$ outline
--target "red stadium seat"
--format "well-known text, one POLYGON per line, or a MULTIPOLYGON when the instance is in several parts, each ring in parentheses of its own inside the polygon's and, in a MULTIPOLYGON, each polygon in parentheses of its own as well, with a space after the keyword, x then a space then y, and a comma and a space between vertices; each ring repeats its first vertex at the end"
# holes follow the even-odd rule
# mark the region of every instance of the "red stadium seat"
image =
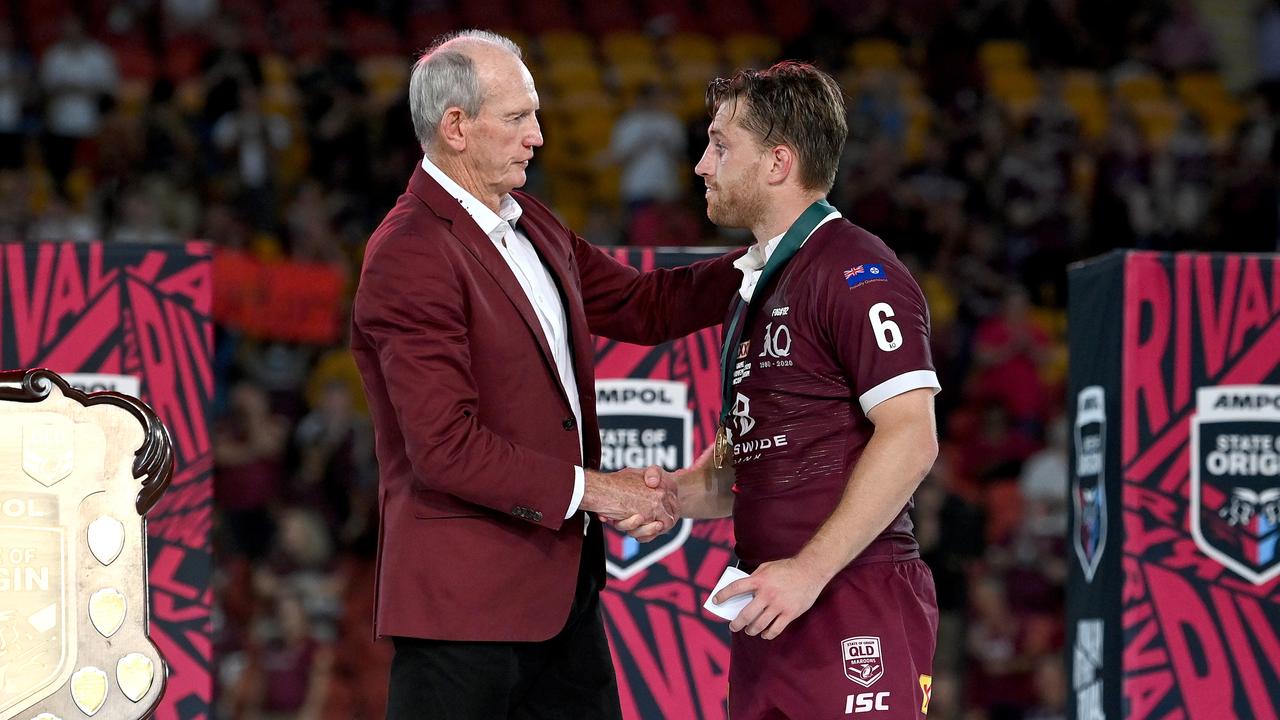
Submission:
POLYGON ((761 23, 753 6, 746 0, 712 0, 706 6, 706 31, 721 37, 726 37, 731 35, 749 33, 759 33, 762 29, 761 23))
POLYGON ((163 67, 163 74, 177 83, 197 76, 201 73, 201 63, 208 46, 207 41, 202 35, 183 34, 170 37, 165 43, 163 67))
POLYGON ((650 19, 650 23, 660 24, 662 29, 668 32, 700 32, 704 29, 702 20, 701 10, 687 0, 646 0, 644 4, 644 12, 650 19))
POLYGON ((109 40, 109 45, 113 52, 119 73, 124 80, 153 80, 156 74, 156 63, 153 54, 148 46, 145 38, 139 34, 128 36, 116 37, 109 40))
POLYGON ((37 55, 42 55, 47 48, 58 40, 62 33, 65 21, 72 16, 72 7, 64 0, 56 0, 47 3, 29 0, 23 3, 22 12, 25 22, 25 36, 28 47, 37 55))
POLYGON ((583 12, 583 24, 587 30, 596 35, 602 35, 613 32, 633 31, 639 31, 643 24, 632 0, 602 0, 598 2, 590 2, 584 3, 583 12))
POLYGON ((387 20, 361 13, 352 12, 347 14, 343 21, 349 50, 356 58, 361 58, 384 55, 394 55, 400 52, 401 43, 399 35, 387 20))
POLYGON ((409 15, 407 45, 415 51, 425 49, 434 38, 457 29, 461 27, 458 18, 451 10, 435 10, 416 13, 409 15))
POLYGON ((791 0, 761 0, 764 20, 768 33, 784 43, 794 40, 807 32, 813 22, 813 11, 810 3, 791 0))
POLYGON ((525 2, 518 5, 522 28, 527 32, 534 34, 556 31, 570 31, 576 29, 578 24, 575 12, 565 0, 542 0, 538 2, 525 2))
POLYGON ((461 28, 485 28, 500 32, 518 28, 520 24, 515 20, 516 16, 511 0, 470 0, 460 5, 460 18, 462 22, 461 28))

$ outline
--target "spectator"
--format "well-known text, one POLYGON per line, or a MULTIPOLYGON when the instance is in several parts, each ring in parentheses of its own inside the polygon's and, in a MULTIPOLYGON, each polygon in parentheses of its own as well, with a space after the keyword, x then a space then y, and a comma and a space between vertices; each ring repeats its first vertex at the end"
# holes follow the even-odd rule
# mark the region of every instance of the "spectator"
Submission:
POLYGON ((976 363, 975 385, 978 396, 997 402, 1013 424, 1013 431, 1028 440, 1039 440, 1046 417, 1046 388, 1042 380, 1041 369, 1047 361, 1050 348, 1048 335, 1031 319, 1029 299, 1025 290, 1015 285, 1006 290, 1001 313, 986 320, 978 327, 974 340, 974 355, 976 363))
POLYGON ((259 228, 268 229, 274 226, 273 178, 277 157, 290 143, 292 131, 287 120, 279 115, 265 110, 259 89, 247 84, 240 87, 239 105, 218 118, 213 127, 212 136, 215 147, 223 154, 227 166, 234 169, 234 173, 227 178, 238 191, 242 202, 259 228))
POLYGON ((62 39, 47 51, 40 63, 40 83, 46 97, 45 114, 45 163, 59 189, 65 192, 65 182, 80 153, 95 140, 101 121, 100 107, 104 98, 114 97, 120 82, 113 56, 105 46, 88 36, 79 18, 72 17, 65 21, 62 39))
POLYGON ((1067 451, 1068 438, 1065 418, 1060 415, 1051 422, 1046 433, 1046 446, 1031 456, 1023 466, 1019 486, 1023 499, 1027 502, 1026 522, 1031 535, 1042 537, 1062 537, 1066 533, 1069 466, 1067 451))
POLYGON ((25 114, 31 88, 31 65, 29 60, 16 46, 12 27, 6 23, 0 23, 0 171, 16 169, 24 166, 25 126, 25 114))
MULTIPOLYGON (((672 202, 681 196, 682 177, 679 172, 680 162, 686 151, 685 130, 680 120, 665 107, 666 99, 656 85, 646 85, 641 89, 635 106, 620 116, 614 126, 607 156, 622 167, 620 195, 628 215, 628 235, 634 235, 634 223, 650 210, 663 213, 664 209, 652 207, 672 202)), ((675 244, 683 244, 677 238, 675 244)))
POLYGON ((255 560, 264 557, 275 530, 271 509, 280 498, 283 488, 283 453, 288 435, 287 420, 271 411, 267 394, 255 384, 240 380, 229 392, 229 414, 215 427, 213 440, 215 465, 214 474, 214 492, 223 516, 221 544, 225 551, 255 560))

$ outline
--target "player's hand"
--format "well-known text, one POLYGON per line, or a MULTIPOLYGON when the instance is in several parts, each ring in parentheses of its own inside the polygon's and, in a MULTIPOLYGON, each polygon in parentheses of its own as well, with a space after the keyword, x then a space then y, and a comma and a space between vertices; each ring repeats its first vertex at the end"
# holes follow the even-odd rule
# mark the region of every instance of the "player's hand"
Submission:
POLYGON ((730 624, 730 629, 735 632, 745 630, 748 635, 758 635, 767 640, 775 639, 788 625, 812 606, 826 582, 819 574, 794 558, 761 564, 752 575, 729 584, 715 595, 715 601, 720 604, 737 595, 754 593, 755 597, 730 624))
MULTIPOLYGON (((616 520, 606 518, 617 530, 629 535, 640 542, 648 542, 669 530, 671 526, 664 526, 663 522, 645 522, 645 518, 638 513, 628 518, 616 520)), ((647 487, 656 489, 668 486, 674 489, 674 479, 657 466, 650 466, 644 470, 644 481, 647 487)), ((679 507, 677 494, 673 491, 668 497, 665 505, 677 524, 679 521, 679 507)))

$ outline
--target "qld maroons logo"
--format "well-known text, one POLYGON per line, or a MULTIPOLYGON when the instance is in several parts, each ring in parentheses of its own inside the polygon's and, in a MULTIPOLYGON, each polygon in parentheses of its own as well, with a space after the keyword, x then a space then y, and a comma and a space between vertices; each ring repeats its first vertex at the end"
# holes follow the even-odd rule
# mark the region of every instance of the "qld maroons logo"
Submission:
POLYGON ((1280 535, 1280 386, 1253 385, 1200 388, 1197 394, 1197 414, 1191 418, 1190 451, 1191 502, 1190 523, 1195 543, 1204 553, 1251 582, 1260 585, 1280 575, 1280 554, 1276 553, 1280 535))
POLYGON ((841 646, 845 674, 848 679, 864 687, 870 687, 884 675, 884 664, 881 649, 881 639, 877 636, 857 636, 843 640, 841 646))

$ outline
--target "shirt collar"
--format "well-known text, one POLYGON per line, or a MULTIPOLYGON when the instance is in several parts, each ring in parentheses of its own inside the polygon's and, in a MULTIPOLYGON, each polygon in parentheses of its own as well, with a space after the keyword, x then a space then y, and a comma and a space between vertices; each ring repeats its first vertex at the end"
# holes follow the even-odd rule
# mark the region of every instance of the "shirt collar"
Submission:
POLYGON ((762 270, 785 233, 782 233, 768 240, 763 246, 758 243, 752 245, 745 254, 734 261, 733 265, 744 274, 762 270))
MULTIPOLYGON (((746 253, 734 261, 733 265, 746 276, 751 273, 761 271, 765 266, 785 234, 785 231, 772 238, 762 245, 758 243, 752 245, 746 253)), ((831 220, 841 217, 840 211, 833 211, 826 216, 815 226, 814 231, 831 220)), ((812 232, 801 243, 801 247, 812 234, 812 232)))
POLYGON ((495 213, 456 182, 424 155, 421 167, 447 192, 458 201, 485 234, 492 238, 501 238, 506 232, 505 224, 514 229, 522 214, 522 208, 511 194, 504 194, 500 202, 499 212, 495 213))

